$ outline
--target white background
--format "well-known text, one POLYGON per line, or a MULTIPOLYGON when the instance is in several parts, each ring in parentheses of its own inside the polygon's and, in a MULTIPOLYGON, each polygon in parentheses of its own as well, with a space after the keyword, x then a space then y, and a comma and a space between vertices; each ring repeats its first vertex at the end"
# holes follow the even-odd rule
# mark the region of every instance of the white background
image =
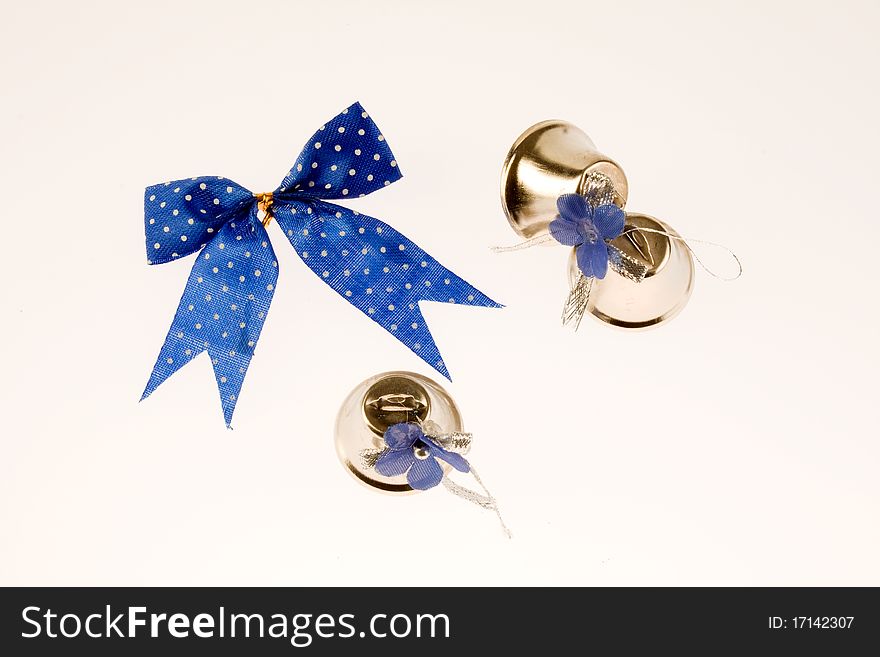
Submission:
POLYGON ((880 10, 876 2, 707 3, 529 2, 283 2, 15 3, 3 1, 0 25, 0 158, 2 313, 0 328, 0 584, 425 585, 879 584, 877 400, 878 88, 880 10), (361 100, 386 135, 405 176, 398 184, 347 204, 386 220, 508 308, 494 311, 428 303, 425 312, 455 381, 448 385, 477 441, 470 457, 501 502, 515 539, 505 540, 492 515, 438 490, 403 498, 382 496, 356 484, 337 462, 331 434, 339 403, 358 381, 386 369, 411 369, 439 378, 419 359, 329 290, 299 261, 275 226, 270 229, 281 267, 278 289, 230 431, 225 429, 207 356, 180 371, 144 403, 137 403, 178 302, 192 261, 147 267, 143 243, 142 190, 147 184, 194 175, 225 175, 255 191, 274 189, 313 130, 354 100, 361 100), (656 330, 632 335, 588 320, 576 334, 559 326, 567 254, 559 247, 493 256, 487 247, 516 242, 499 206, 498 176, 506 150, 524 128, 546 118, 565 118, 584 128, 630 177, 629 208, 664 218, 684 235, 725 243, 741 256, 746 275, 729 285, 700 273, 692 299, 680 317, 656 330))

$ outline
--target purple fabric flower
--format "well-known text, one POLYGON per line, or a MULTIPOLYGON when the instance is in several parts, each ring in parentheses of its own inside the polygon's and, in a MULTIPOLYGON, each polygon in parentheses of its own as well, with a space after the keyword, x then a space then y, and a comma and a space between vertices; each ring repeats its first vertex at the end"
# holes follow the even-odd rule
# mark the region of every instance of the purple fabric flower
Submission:
POLYGON ((614 204, 600 205, 594 209, 584 197, 578 194, 564 194, 557 199, 558 217, 549 224, 549 233, 559 242, 568 246, 575 246, 578 267, 584 276, 604 279, 608 265, 608 252, 607 241, 616 238, 623 232, 625 221, 625 212, 614 204))
POLYGON ((467 460, 459 454, 445 450, 432 439, 425 435, 416 423, 399 423, 389 427, 383 435, 387 448, 377 460, 375 466, 376 472, 389 477, 407 473, 407 481, 413 489, 426 490, 439 484, 443 477, 443 471, 437 459, 444 460, 457 470, 467 473, 470 469, 467 460))

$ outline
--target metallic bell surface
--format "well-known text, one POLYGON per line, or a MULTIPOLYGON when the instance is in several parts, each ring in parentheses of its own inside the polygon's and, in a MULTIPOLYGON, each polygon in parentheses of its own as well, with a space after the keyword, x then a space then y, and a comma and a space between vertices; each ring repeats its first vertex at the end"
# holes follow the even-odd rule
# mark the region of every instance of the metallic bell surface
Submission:
POLYGON ((424 386, 411 376, 390 374, 379 379, 367 389, 362 406, 364 421, 373 432, 381 436, 390 426, 400 423, 425 421, 430 411, 430 398, 424 386))
MULTIPOLYGON (((502 171, 501 194, 502 207, 511 226, 518 235, 527 239, 546 234, 549 224, 558 214, 556 203, 559 196, 568 193, 586 194, 588 175, 595 172, 607 175, 615 189, 615 203, 624 208, 628 195, 628 183, 624 172, 616 162, 599 152, 587 134, 572 124, 561 120, 548 120, 530 127, 517 139, 506 157, 502 171)), ((609 242, 627 255, 643 263, 647 269, 647 276, 640 282, 636 282, 609 268, 605 278, 593 282, 587 311, 602 322, 627 329, 641 329, 657 325, 674 317, 686 304, 693 288, 694 270, 693 256, 683 241, 652 232, 625 230, 623 235, 609 242)), ((679 235, 663 222, 643 214, 626 213, 627 230, 642 227, 679 235)), ((572 285, 579 275, 573 249, 569 263, 569 278, 572 285)))
MULTIPOLYGON (((676 232, 663 222, 647 215, 627 213, 624 233, 609 243, 643 264, 647 270, 645 278, 639 282, 631 280, 609 268, 604 279, 594 281, 587 310, 600 320, 614 326, 629 329, 643 329, 655 326, 672 318, 684 308, 692 292, 695 270, 691 253, 682 241, 651 232, 631 230, 638 228, 648 228, 677 236, 676 232)), ((571 249, 569 261, 569 285, 573 284, 581 274, 576 262, 575 249, 571 249)))
POLYGON ((561 120, 549 120, 534 125, 517 138, 506 157, 502 170, 501 185, 501 203, 510 225, 519 236, 528 239, 545 233, 549 224, 557 215, 556 200, 560 195, 568 193, 583 193, 585 177, 591 172, 603 173, 610 178, 620 199, 620 206, 625 204, 628 193, 627 179, 622 169, 612 160, 599 152, 587 134, 572 124, 561 120))
MULTIPOLYGON (((376 490, 394 494, 406 494, 416 492, 407 483, 405 474, 386 478, 369 466, 385 447, 384 432, 391 425, 402 422, 435 422, 447 432, 463 431, 461 415, 455 403, 446 391, 434 381, 417 373, 402 371, 393 371, 376 375, 362 382, 351 391, 343 403, 337 416, 335 431, 335 444, 338 457, 347 471, 361 483, 376 490)), ((452 468, 441 459, 440 464, 446 473, 452 468)))

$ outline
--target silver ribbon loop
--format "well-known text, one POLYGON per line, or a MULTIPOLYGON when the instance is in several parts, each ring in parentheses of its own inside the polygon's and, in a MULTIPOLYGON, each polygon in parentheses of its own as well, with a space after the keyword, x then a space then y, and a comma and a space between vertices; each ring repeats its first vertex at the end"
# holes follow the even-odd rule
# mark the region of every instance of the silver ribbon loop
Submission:
MULTIPOLYGON (((644 253, 642 247, 650 248, 641 235, 643 244, 638 242, 639 233, 655 233, 681 242, 688 250, 700 267, 712 276, 724 281, 731 281, 741 277, 743 270, 741 261, 731 249, 717 243, 683 237, 661 230, 644 227, 631 227, 623 230, 622 236, 627 236, 639 253, 650 259, 650 252, 644 253), (701 244, 722 249, 736 262, 737 271, 732 277, 722 276, 704 263, 690 244, 701 244)), ((580 273, 573 282, 563 308, 561 320, 564 326, 573 325, 576 331, 588 309, 594 279, 580 273)), ((602 205, 614 204, 623 209, 625 203, 608 176, 598 172, 588 172, 583 179, 580 192, 593 209, 602 205)), ((612 271, 636 283, 642 282, 646 277, 649 269, 648 265, 622 251, 609 242, 608 247, 608 266, 612 271)), ((507 253, 525 249, 556 240, 549 234, 543 234, 509 247, 492 247, 494 253, 507 253)))
POLYGON ((733 281, 739 278, 743 272, 742 264, 736 253, 729 248, 723 245, 714 242, 690 238, 687 238, 672 234, 666 231, 643 227, 634 227, 625 230, 622 234, 627 235, 639 232, 648 232, 663 235, 669 239, 673 239, 681 242, 688 250, 702 269, 712 276, 720 280, 727 282, 733 281), (717 248, 722 250, 731 257, 736 266, 737 270, 735 274, 728 277, 719 274, 702 261, 690 244, 700 244, 717 248))
POLYGON ((578 329, 587 309, 594 279, 591 277, 586 277, 579 272, 576 282, 572 287, 563 308, 562 317, 563 326, 574 325, 574 330, 578 329))
MULTIPOLYGON (((453 481, 444 473, 441 482, 447 490, 456 496, 475 504, 485 509, 494 511, 506 536, 511 539, 512 534, 503 521, 497 502, 488 490, 471 464, 467 462, 470 473, 482 489, 483 493, 472 490, 453 481)), ((463 455, 469 453, 473 440, 473 434, 464 432, 446 432, 435 422, 431 420, 418 422, 425 436, 436 442, 439 446, 445 450, 463 455)), ((387 447, 379 449, 364 449, 359 452, 362 466, 366 469, 374 468, 379 458, 387 451, 387 447)))
POLYGON ((536 246, 556 241, 551 234, 547 233, 547 234, 537 236, 514 245, 505 247, 501 246, 494 246, 489 249, 494 253, 509 253, 527 249, 536 246))
POLYGON ((508 539, 512 538, 512 534, 504 522, 497 502, 483 483, 475 469, 471 465, 470 473, 483 490, 485 494, 481 494, 463 486, 453 481, 447 476, 443 477, 442 482, 445 488, 454 495, 477 505, 485 509, 494 511, 498 519, 502 529, 508 539))

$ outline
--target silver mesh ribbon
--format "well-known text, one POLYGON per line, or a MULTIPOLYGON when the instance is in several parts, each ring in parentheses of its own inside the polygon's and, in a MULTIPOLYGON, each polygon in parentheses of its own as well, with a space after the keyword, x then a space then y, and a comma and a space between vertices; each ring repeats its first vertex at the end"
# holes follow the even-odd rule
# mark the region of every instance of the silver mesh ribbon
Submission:
POLYGON ((463 455, 466 455, 470 450, 474 436, 470 433, 460 432, 444 432, 437 423, 431 420, 427 420, 422 423, 422 429, 426 436, 431 438, 440 445, 443 449, 463 455))
MULTIPOLYGON (((453 481, 445 473, 441 481, 445 488, 456 496, 475 504, 485 509, 494 511, 506 536, 511 539, 511 533, 503 521, 497 502, 483 483, 473 466, 468 463, 471 475, 482 489, 483 493, 472 490, 453 481)), ((464 432, 445 432, 435 421, 427 420, 421 423, 422 432, 446 450, 464 455, 470 451, 473 439, 473 434, 464 432)), ((381 449, 365 449, 360 452, 361 465, 366 469, 374 468, 379 457, 386 452, 387 448, 381 449)))
POLYGON ((574 325, 574 330, 578 329, 589 304, 590 294, 594 279, 578 272, 578 276, 574 285, 573 285, 563 308, 562 317, 563 326, 574 325))
POLYGON ((381 456, 381 455, 385 453, 386 449, 364 449, 359 453, 362 467, 365 469, 369 469, 375 467, 376 463, 381 456))
MULTIPOLYGON (((687 239, 663 230, 632 226, 625 229, 621 236, 627 239, 644 262, 630 255, 608 242, 608 267, 617 274, 639 284, 646 278, 650 266, 644 263, 656 263, 649 242, 643 233, 653 233, 663 235, 672 240, 679 240, 688 250, 699 265, 711 275, 725 281, 735 280, 742 275, 743 269, 740 260, 732 250, 720 244, 701 240, 687 239), (730 276, 719 274, 701 260, 689 242, 719 248, 726 252, 735 264, 736 272, 730 276)), ((578 269, 570 284, 570 290, 561 315, 563 326, 573 325, 576 331, 589 307, 593 281, 593 277, 586 277, 578 269)), ((623 209, 624 201, 621 195, 616 191, 610 177, 598 172, 589 172, 584 176, 582 195, 593 209, 601 205, 614 204, 623 209)), ((510 247, 492 247, 493 252, 504 253, 517 251, 556 240, 549 234, 542 234, 510 247)))
POLYGON ((623 205, 622 199, 615 189, 612 181, 608 176, 599 172, 588 172, 584 177, 582 194, 593 208, 603 205, 616 204, 622 207, 623 205))
MULTIPOLYGON (((472 490, 453 481, 445 474, 441 482, 448 491, 461 498, 485 509, 494 511, 506 536, 511 539, 511 533, 502 519, 497 502, 483 483, 474 467, 469 463, 470 473, 482 489, 483 493, 472 490)), ((472 443, 472 434, 461 432, 444 432, 435 422, 428 420, 423 423, 422 427, 425 434, 433 439, 445 449, 462 454, 468 454, 472 443)))
MULTIPOLYGON (((579 327, 581 322, 588 309, 594 279, 583 275, 579 272, 571 287, 570 292, 564 305, 562 315, 563 326, 573 325, 576 331, 579 327)), ((622 208, 623 200, 614 187, 613 183, 607 175, 597 172, 590 172, 585 175, 582 194, 593 209, 602 205, 615 204, 622 208)), ((628 279, 638 283, 644 279, 647 273, 647 266, 609 244, 609 268, 628 279)), ((635 247, 641 252, 638 243, 635 247)))
MULTIPOLYGON (((642 262, 628 255, 613 245, 608 244, 609 260, 609 267, 618 274, 634 282, 639 283, 645 279, 649 267, 642 262)), ((638 234, 643 240, 644 238, 638 232, 627 234, 627 238, 635 243, 634 239, 629 236, 638 234)), ((646 256, 646 260, 649 260, 650 256, 646 256)))
POLYGON ((507 538, 512 538, 512 534, 504 522, 497 502, 483 483, 475 469, 471 465, 470 473, 486 494, 482 494, 465 487, 453 481, 447 476, 443 477, 442 482, 445 488, 456 496, 475 504, 485 509, 494 511, 507 538))

